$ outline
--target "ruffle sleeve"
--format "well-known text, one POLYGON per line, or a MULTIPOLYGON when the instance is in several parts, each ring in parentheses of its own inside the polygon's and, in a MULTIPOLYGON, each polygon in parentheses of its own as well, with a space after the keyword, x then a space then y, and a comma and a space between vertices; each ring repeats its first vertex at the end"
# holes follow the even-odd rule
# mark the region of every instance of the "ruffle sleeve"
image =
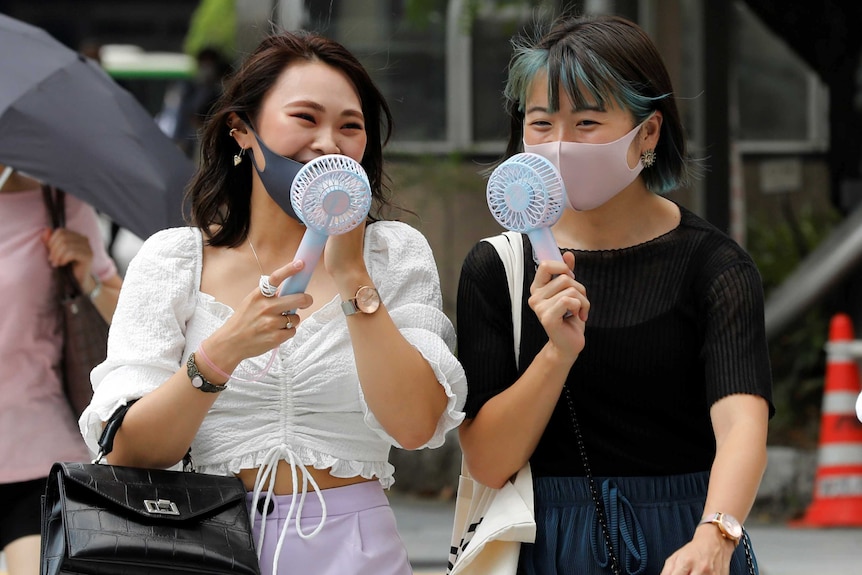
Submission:
POLYGON ((184 350, 186 325, 194 310, 200 275, 202 239, 199 230, 191 228, 175 228, 161 231, 148 238, 128 267, 110 329, 106 359, 91 372, 94 394, 90 404, 79 419, 80 430, 88 446, 94 453, 98 451, 97 443, 103 424, 118 407, 155 389, 174 374, 179 368, 184 350))
MULTIPOLYGON (((446 433, 460 424, 464 418, 463 408, 467 389, 464 371, 454 354, 455 346, 455 331, 451 322, 442 310, 442 297, 436 263, 431 248, 422 234, 406 224, 398 222, 378 222, 368 227, 365 249, 366 264, 389 314, 407 341, 419 351, 433 370, 447 397, 447 405, 439 420, 434 435, 422 448, 436 448, 443 445, 446 433)), ((382 438, 397 447, 402 447, 384 429, 367 405, 360 386, 359 391, 366 424, 382 438)))

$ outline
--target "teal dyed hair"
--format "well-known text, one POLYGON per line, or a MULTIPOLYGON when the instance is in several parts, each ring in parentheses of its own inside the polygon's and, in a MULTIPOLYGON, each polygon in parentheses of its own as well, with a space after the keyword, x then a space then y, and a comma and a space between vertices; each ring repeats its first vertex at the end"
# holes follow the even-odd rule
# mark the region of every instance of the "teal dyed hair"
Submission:
POLYGON ((504 92, 510 117, 510 132, 507 157, 522 150, 524 113, 527 95, 532 83, 540 72, 547 72, 549 104, 553 112, 560 108, 560 86, 577 109, 597 105, 607 108, 611 102, 632 114, 635 126, 659 110, 663 118, 654 166, 640 173, 649 190, 659 193, 671 191, 686 182, 691 174, 693 163, 686 153, 685 138, 668 73, 656 48, 643 30, 630 21, 614 16, 559 19, 540 40, 534 42, 518 39, 510 62, 508 80, 504 92))

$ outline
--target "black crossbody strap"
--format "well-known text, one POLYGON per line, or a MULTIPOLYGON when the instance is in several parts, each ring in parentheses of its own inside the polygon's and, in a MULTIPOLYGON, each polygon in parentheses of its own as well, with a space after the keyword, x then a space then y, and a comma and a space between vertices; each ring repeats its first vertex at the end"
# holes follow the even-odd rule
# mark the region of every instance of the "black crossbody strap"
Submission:
MULTIPOLYGON (((516 364, 519 364, 519 358, 521 330, 522 287, 524 279, 524 259, 522 239, 521 235, 515 232, 506 232, 502 235, 509 241, 504 242, 496 239, 500 236, 484 239, 495 247, 505 267, 511 299, 515 349, 516 364)), ((571 396, 568 386, 564 385, 563 389, 577 443, 590 489, 591 494, 602 531, 603 537, 607 548, 612 571, 616 575, 621 575, 619 563, 612 542, 605 509, 602 500, 598 497, 598 493, 588 460, 583 439, 571 396)))

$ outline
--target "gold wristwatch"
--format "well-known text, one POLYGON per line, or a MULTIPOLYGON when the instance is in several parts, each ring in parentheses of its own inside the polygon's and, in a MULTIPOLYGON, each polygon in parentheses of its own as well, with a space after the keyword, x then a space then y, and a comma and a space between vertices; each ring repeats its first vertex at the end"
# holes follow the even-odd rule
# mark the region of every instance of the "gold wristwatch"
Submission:
POLYGON ((371 286, 360 286, 354 297, 341 303, 341 308, 346 316, 350 316, 359 313, 369 314, 374 313, 379 307, 381 302, 378 290, 371 286))
POLYGON ((737 546, 743 534, 742 526, 736 518, 726 513, 717 512, 709 515, 703 518, 698 525, 710 523, 716 525, 723 537, 732 541, 737 546))

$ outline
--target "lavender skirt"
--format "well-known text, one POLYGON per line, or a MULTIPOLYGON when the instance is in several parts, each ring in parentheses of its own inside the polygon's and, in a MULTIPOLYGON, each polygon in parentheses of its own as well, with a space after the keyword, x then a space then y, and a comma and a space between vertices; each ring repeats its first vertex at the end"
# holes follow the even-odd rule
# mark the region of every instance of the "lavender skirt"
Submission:
MULTIPOLYGON (((291 517, 287 517, 293 495, 274 496, 270 511, 265 517, 266 525, 260 556, 261 575, 273 575, 273 562, 278 562, 277 574, 354 575, 412 575, 405 546, 397 533, 395 518, 383 489, 376 480, 347 486, 322 490, 327 512, 326 520, 321 530, 313 537, 305 540, 298 535, 295 521, 299 500, 295 506, 291 517), (279 557, 275 558, 277 544, 286 523, 288 527, 279 557)), ((314 531, 321 519, 321 506, 316 494, 310 491, 305 498, 300 517, 300 528, 306 535, 314 531)), ((255 544, 259 545, 262 520, 261 515, 265 498, 264 492, 260 497, 253 527, 255 544)), ((250 492, 246 498, 250 510, 253 503, 253 496, 250 492)))

